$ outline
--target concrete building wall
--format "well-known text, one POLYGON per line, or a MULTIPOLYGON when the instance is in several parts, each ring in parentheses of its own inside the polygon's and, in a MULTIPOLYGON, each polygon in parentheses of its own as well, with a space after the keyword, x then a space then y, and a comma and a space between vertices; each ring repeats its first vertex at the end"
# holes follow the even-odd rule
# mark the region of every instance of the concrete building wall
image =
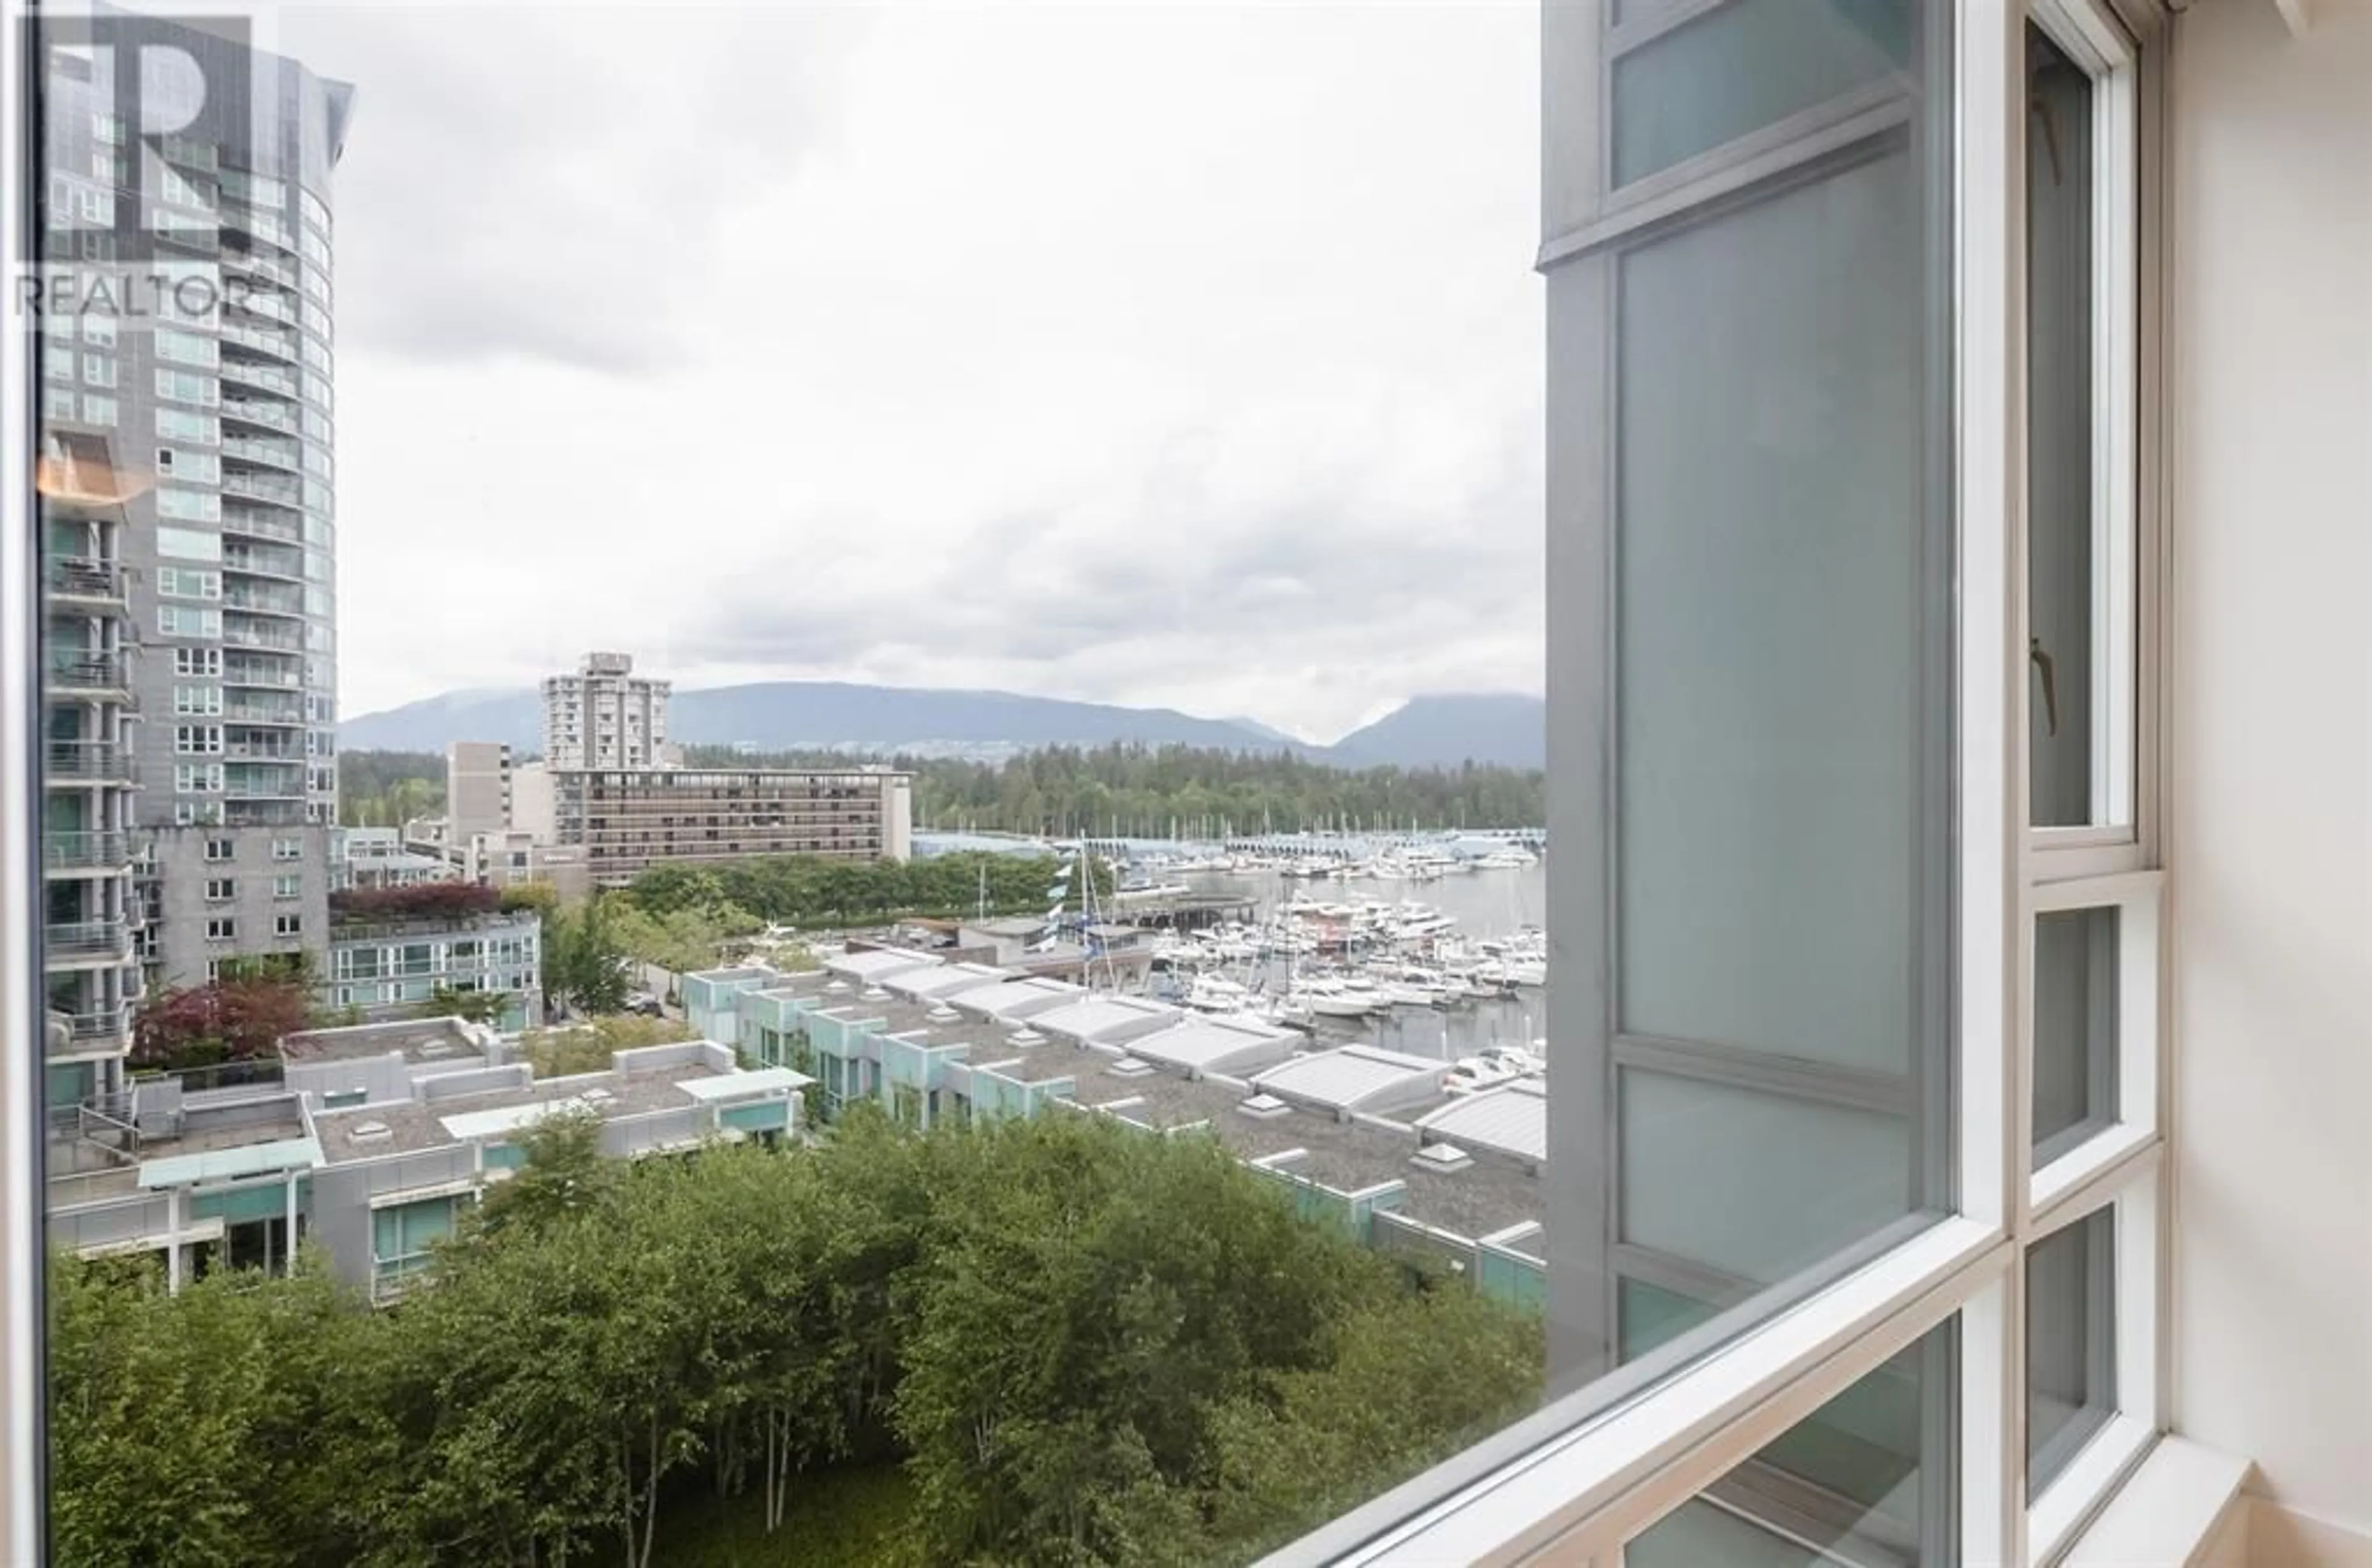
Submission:
POLYGON ((451 838, 458 842, 474 834, 503 831, 512 826, 511 807, 512 765, 509 747, 503 743, 461 741, 449 744, 447 758, 447 812, 451 838))
POLYGON ((511 826, 529 833, 539 843, 557 842, 556 796, 553 777, 549 761, 536 761, 515 766, 511 783, 511 826))
POLYGON ((320 951, 327 940, 331 862, 328 827, 300 824, 283 828, 243 831, 204 827, 159 827, 149 831, 153 869, 141 881, 154 901, 152 923, 143 940, 154 944, 147 960, 165 985, 204 983, 210 962, 227 957, 320 951), (213 937, 210 923, 225 919, 234 922, 231 938, 213 937), (295 917, 296 931, 285 934, 278 929, 284 917, 295 917), (222 883, 229 883, 227 900, 214 897, 222 883))

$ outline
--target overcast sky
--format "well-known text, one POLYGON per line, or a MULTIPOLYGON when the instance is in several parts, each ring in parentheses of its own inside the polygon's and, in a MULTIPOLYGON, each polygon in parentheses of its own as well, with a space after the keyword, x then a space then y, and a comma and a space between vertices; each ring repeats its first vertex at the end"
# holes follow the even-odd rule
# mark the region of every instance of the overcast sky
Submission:
POLYGON ((1537 239, 1537 15, 1532 5, 1145 6, 328 7, 279 11, 261 40, 359 89, 337 197, 341 701, 349 715, 456 688, 522 685, 599 645, 690 687, 793 676, 981 687, 1251 716, 1326 739, 1421 691, 1541 689, 1541 288, 1529 265, 1537 239))

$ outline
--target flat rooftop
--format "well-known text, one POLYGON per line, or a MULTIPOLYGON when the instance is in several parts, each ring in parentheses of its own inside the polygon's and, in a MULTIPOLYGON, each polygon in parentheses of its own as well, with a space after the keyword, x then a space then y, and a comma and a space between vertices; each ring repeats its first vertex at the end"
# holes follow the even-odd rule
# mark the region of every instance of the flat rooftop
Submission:
POLYGON ((398 1021, 293 1034, 283 1038, 278 1048, 283 1061, 291 1063, 331 1063, 370 1059, 401 1053, 408 1063, 424 1065, 446 1063, 464 1066, 484 1062, 487 1053, 461 1019, 443 1017, 398 1021))
POLYGON ((400 1101, 315 1113, 315 1128, 326 1166, 467 1143, 447 1127, 448 1120, 542 1105, 561 1106, 592 1089, 606 1089, 610 1097, 596 1105, 604 1120, 618 1120, 654 1112, 694 1108, 703 1101, 681 1086, 688 1081, 729 1075, 702 1062, 631 1074, 606 1073, 541 1080, 519 1087, 454 1096, 431 1101, 400 1101), (356 1136, 357 1130, 376 1122, 385 1128, 385 1134, 356 1136))
POLYGON ((1163 1073, 1131 1078, 1097 1071, 1079 1074, 1076 1099, 1082 1107, 1115 1107, 1110 1113, 1161 1131, 1203 1123, 1235 1155, 1249 1161, 1302 1149, 1306 1156, 1277 1168, 1349 1194, 1399 1180, 1406 1189, 1399 1213, 1414 1221, 1473 1239, 1545 1217, 1545 1201, 1539 1179, 1511 1166, 1479 1160, 1454 1171, 1436 1171, 1413 1162, 1423 1142, 1415 1132, 1339 1120, 1327 1112, 1292 1109, 1280 1115, 1251 1116, 1238 1109, 1249 1096, 1246 1088, 1225 1080, 1187 1081, 1163 1073))
POLYGON ((859 998, 834 1008, 853 1019, 876 1018, 882 1020, 882 1033, 890 1035, 919 1034, 925 1037, 918 1042, 936 1048, 959 1044, 971 1046, 973 1060, 1014 1054, 1010 1040, 1016 1029, 1013 1024, 978 1018, 927 1001, 899 999, 868 1001, 859 998))
POLYGON ((306 1132, 296 1098, 262 1088, 252 1100, 239 1102, 243 1116, 176 1136, 147 1136, 140 1140, 136 1156, 122 1163, 109 1163, 99 1157, 77 1160, 83 1169, 70 1170, 53 1148, 47 1188, 53 1206, 67 1207, 132 1196, 151 1185, 143 1175, 154 1176, 159 1164, 229 1155, 302 1141, 306 1132))

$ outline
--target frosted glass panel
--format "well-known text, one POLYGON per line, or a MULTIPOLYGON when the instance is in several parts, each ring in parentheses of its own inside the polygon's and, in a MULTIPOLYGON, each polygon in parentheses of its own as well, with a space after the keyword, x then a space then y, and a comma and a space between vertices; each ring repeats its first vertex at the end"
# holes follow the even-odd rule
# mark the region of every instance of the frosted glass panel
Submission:
POLYGON ((2113 906, 2043 913, 2036 917, 2034 935, 2034 1163, 2038 1167, 2115 1118, 2119 981, 2120 911, 2113 906))
POLYGON ((1627 1068, 1620 1075, 1622 1146, 1618 1192, 1620 1239, 1762 1284, 1779 1282, 1912 1212, 1913 1171, 1907 1124, 1901 1117, 1814 1102, 1754 1088, 1627 1068))
POLYGON ((1943 661, 1943 616, 1923 614, 1924 389, 1920 194, 1908 155, 1866 162, 1632 251, 1621 262, 1617 598, 1619 1026, 1625 1032, 1727 1045, 1898 1074, 1909 1069, 1918 970, 1921 755, 1940 753, 1948 713, 1922 700, 1922 675, 1943 661))
POLYGON ((1735 0, 1618 58, 1612 68, 1613 182, 1622 185, 1844 93, 1902 66, 1911 56, 1913 0, 1735 0))

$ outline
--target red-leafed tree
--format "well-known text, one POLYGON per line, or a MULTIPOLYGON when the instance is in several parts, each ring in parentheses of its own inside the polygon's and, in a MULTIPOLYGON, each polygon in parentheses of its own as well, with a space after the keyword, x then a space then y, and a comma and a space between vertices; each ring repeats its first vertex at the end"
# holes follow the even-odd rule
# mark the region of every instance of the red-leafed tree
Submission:
POLYGON ((340 890, 330 894, 331 917, 341 921, 393 921, 417 919, 454 919, 492 912, 501 906, 501 893, 496 889, 475 883, 450 880, 340 890))
POLYGON ((141 1007, 135 1016, 132 1064, 136 1067, 176 1068, 270 1058, 283 1037, 308 1027, 308 1002, 302 985, 250 978, 166 991, 141 1007))

